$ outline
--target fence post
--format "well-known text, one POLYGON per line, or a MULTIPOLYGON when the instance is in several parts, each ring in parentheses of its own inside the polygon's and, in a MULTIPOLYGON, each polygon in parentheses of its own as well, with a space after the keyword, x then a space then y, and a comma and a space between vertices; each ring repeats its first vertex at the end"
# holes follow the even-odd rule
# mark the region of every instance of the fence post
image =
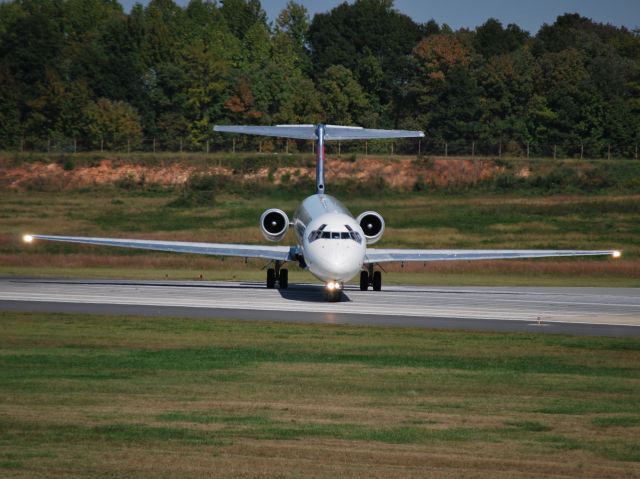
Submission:
POLYGON ((444 156, 447 157, 448 155, 448 144, 446 141, 444 144, 445 147, 444 152, 444 156))
POLYGON ((526 149, 527 153, 527 159, 531 158, 530 157, 530 143, 531 142, 527 141, 526 149))
POLYGON ((421 155, 421 141, 419 138, 418 145, 418 157, 422 156, 421 155))
POLYGON ((635 148, 635 159, 638 160, 638 146, 636 143, 635 148))
POLYGON ((553 158, 555 161, 556 157, 557 149, 557 145, 554 144, 553 151, 553 158))
POLYGON ((184 139, 180 138, 179 143, 179 150, 181 154, 183 150, 183 140, 184 139))
POLYGON ((262 153, 262 141, 259 141, 259 153, 262 153))
POLYGON ((235 137, 233 137, 232 142, 232 153, 235 154, 236 148, 236 141, 235 137))
POLYGON ((312 146, 312 154, 316 155, 315 154, 315 142, 313 141, 311 142, 312 146))
POLYGON ((499 158, 501 158, 502 154, 502 139, 500 139, 499 144, 499 158))
POLYGON ((475 141, 472 141, 472 157, 476 156, 475 155, 475 141))
POLYGON ((102 154, 104 151, 104 140, 101 136, 101 145, 100 150, 102 154))
POLYGON ((390 156, 393 156, 394 154, 394 145, 393 140, 390 145, 390 156))
POLYGON ((77 153, 77 140, 78 139, 74 138, 74 154, 77 153))
POLYGON ((341 154, 341 141, 338 141, 338 155, 340 158, 341 154))
POLYGON ((609 143, 608 148, 608 152, 607 159, 610 160, 611 158, 611 146, 609 143))
POLYGON ((208 155, 209 151, 209 141, 207 138, 206 145, 206 152, 208 155))
POLYGON ((47 153, 50 153, 50 136, 47 141, 47 153))
POLYGON ((129 155, 130 151, 130 140, 128 137, 127 144, 127 152, 129 155))
POLYGON ((20 151, 23 152, 24 150, 24 138, 21 138, 20 145, 20 151))
POLYGON ((368 141, 365 141, 365 156, 369 155, 368 154, 368 141))
POLYGON ((153 141, 153 153, 156 153, 156 139, 154 136, 153 141))
POLYGON ((581 149, 580 158, 582 161, 583 157, 584 149, 584 145, 581 141, 581 149))

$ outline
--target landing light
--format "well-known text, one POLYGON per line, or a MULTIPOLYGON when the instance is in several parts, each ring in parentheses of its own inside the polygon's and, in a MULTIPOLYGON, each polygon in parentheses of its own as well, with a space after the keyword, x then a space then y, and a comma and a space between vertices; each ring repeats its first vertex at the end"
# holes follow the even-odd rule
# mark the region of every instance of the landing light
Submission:
POLYGON ((615 258, 620 258, 621 256, 621 251, 617 251, 617 250, 612 252, 612 257, 615 258))
POLYGON ((335 290, 340 289, 340 283, 331 281, 329 281, 326 286, 328 290, 332 291, 335 290))
POLYGON ((29 235, 27 234, 23 236, 23 241, 26 243, 32 243, 34 239, 32 235, 29 235))

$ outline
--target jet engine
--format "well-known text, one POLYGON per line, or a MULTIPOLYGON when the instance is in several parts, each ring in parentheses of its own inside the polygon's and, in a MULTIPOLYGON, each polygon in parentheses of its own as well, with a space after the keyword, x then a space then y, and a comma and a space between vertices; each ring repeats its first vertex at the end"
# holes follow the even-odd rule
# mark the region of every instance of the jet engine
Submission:
POLYGON ((385 223, 383 218, 379 213, 372 211, 368 211, 360 214, 356 220, 362 229, 366 239, 366 244, 372 244, 378 241, 383 235, 385 227, 385 223))
POLYGON ((260 222, 260 226, 262 233, 267 240, 275 242, 282 240, 286 234, 289 226, 289 219, 285 212, 279 209, 268 209, 261 215, 260 222))

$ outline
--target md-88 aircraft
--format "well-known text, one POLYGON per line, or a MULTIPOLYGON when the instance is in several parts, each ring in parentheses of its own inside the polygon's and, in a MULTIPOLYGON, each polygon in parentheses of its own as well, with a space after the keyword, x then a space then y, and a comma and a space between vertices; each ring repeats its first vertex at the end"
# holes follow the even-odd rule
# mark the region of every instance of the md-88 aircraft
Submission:
POLYGON ((382 275, 376 265, 387 262, 462 260, 473 260, 608 255, 619 257, 621 252, 610 250, 489 250, 379 249, 369 247, 382 237, 385 227, 384 217, 374 211, 366 211, 354 217, 340 201, 325 193, 324 173, 325 141, 336 141, 424 137, 423 131, 366 129, 357 126, 313 125, 237 126, 215 126, 214 131, 238 134, 246 134, 316 141, 316 193, 303 200, 291 219, 284 211, 276 208, 267 209, 260 217, 261 232, 268 241, 277 242, 282 241, 292 226, 298 241, 296 246, 278 246, 187 242, 44 235, 35 234, 23 236, 27 243, 35 239, 175 252, 264 259, 273 262, 273 267, 267 268, 266 287, 286 289, 288 285, 288 270, 282 266, 292 261, 324 283, 328 301, 339 301, 344 284, 359 274, 360 289, 380 291, 382 287, 382 275))

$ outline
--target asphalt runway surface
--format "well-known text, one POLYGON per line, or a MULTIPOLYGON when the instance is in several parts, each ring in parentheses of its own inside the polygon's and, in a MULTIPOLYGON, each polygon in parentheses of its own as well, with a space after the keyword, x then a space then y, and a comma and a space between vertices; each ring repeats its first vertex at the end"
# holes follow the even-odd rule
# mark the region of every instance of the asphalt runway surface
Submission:
POLYGON ((482 331, 508 331, 628 337, 640 337, 640 288, 466 287, 407 286, 385 285, 380 292, 361 292, 356 285, 345 287, 341 303, 325 302, 323 286, 319 284, 293 284, 286 290, 267 290, 263 283, 247 282, 89 280, 77 279, 35 279, 10 277, 0 279, 0 311, 19 311, 116 314, 282 321, 315 323, 458 329, 482 331))

